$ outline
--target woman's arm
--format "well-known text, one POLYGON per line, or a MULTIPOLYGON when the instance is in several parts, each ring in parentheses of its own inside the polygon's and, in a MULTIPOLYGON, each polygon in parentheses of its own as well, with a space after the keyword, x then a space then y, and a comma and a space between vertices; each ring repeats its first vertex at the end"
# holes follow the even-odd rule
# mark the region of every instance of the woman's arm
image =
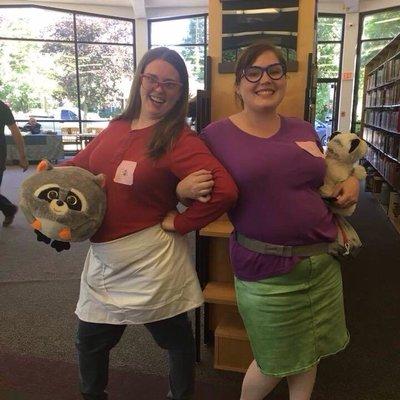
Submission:
POLYGON ((174 228, 182 234, 199 229, 216 219, 233 206, 237 199, 238 191, 236 185, 230 175, 217 159, 212 154, 203 141, 193 134, 184 133, 178 141, 171 152, 170 156, 172 172, 180 179, 182 179, 193 173, 202 169, 211 172, 214 183, 210 200, 207 202, 196 201, 182 213, 174 217, 174 228))
POLYGON ((176 188, 176 192, 177 196, 181 203, 187 206, 191 205, 191 200, 197 200, 201 202, 207 202, 211 199, 211 195, 212 189, 214 185, 214 181, 211 172, 203 169, 202 169, 188 175, 179 182, 176 188))
POLYGON ((348 179, 343 182, 336 185, 332 197, 336 198, 336 200, 334 203, 335 206, 341 208, 347 208, 357 203, 359 195, 360 188, 360 184, 358 179, 351 175, 348 179))
POLYGON ((19 163, 24 172, 28 169, 29 165, 29 164, 26 157, 25 148, 24 142, 19 128, 16 123, 14 123, 10 125, 7 125, 11 132, 19 154, 19 163))

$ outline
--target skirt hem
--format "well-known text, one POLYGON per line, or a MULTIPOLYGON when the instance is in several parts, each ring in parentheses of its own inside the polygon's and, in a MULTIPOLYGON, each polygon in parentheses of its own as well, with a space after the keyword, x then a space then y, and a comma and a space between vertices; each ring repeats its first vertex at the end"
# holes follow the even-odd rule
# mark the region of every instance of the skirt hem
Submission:
POLYGON ((310 369, 321 361, 321 359, 337 354, 345 349, 349 343, 350 339, 350 335, 348 333, 347 339, 343 346, 339 349, 337 351, 325 354, 320 356, 313 362, 307 366, 288 372, 282 373, 275 373, 265 372, 260 366, 257 361, 257 363, 258 367, 263 374, 265 375, 277 377, 287 377, 287 376, 299 374, 306 371, 310 369))

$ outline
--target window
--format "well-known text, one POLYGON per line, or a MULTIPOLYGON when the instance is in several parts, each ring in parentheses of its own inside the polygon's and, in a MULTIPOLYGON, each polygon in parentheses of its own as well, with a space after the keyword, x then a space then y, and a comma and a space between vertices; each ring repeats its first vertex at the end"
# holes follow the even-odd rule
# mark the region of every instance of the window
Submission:
POLYGON ((109 119, 121 112, 128 94, 134 70, 134 22, 128 19, 112 18, 69 11, 57 10, 36 6, 24 7, 12 7, 0 6, 0 66, 2 73, 0 77, 0 97, 10 105, 18 122, 23 122, 33 115, 42 125, 42 129, 60 132, 65 128, 76 128, 84 132, 106 126, 109 119))
POLYGON ((367 62, 372 58, 387 44, 396 36, 400 33, 400 7, 397 7, 376 12, 361 14, 361 27, 359 35, 356 74, 356 79, 354 91, 354 97, 352 123, 352 131, 358 132, 360 129, 362 109, 362 102, 364 83, 364 69, 367 62))
POLYGON ((189 73, 189 85, 190 97, 194 97, 199 89, 204 89, 205 71, 205 62, 207 51, 207 15, 199 15, 195 16, 185 17, 170 19, 162 19, 149 21, 150 42, 149 44, 150 48, 165 46, 176 51, 181 55, 185 62, 189 73))
POLYGON ((343 46, 344 16, 340 15, 319 14, 317 22, 317 65, 318 69, 317 82, 316 113, 315 128, 323 146, 326 145, 332 131, 337 129, 337 115, 341 77, 341 65, 343 46))

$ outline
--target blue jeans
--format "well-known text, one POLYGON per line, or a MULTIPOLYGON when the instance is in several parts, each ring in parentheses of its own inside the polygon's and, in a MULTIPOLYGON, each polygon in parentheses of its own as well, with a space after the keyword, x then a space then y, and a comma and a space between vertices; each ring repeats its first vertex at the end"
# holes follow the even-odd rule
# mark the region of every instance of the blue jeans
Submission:
MULTIPOLYGON (((80 390, 85 400, 107 400, 107 395, 105 391, 108 382, 109 352, 119 341, 127 325, 119 325, 90 323, 79 320, 76 342, 79 360, 80 384, 80 390)), ((191 326, 186 313, 184 313, 168 319, 145 324, 145 326, 149 331, 158 345, 162 348, 168 350, 169 360, 169 379, 171 398, 175 400, 191 400, 194 392, 195 362, 195 345, 191 326)))

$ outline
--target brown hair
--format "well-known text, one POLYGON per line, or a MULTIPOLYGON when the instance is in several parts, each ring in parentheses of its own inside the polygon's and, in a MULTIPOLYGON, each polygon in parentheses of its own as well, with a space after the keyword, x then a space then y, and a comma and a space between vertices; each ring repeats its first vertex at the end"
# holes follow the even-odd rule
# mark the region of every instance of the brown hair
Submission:
MULTIPOLYGON (((243 76, 243 72, 247 67, 251 66, 258 57, 265 52, 269 51, 275 54, 278 60, 284 67, 285 71, 287 71, 287 63, 281 51, 275 46, 267 41, 263 41, 254 44, 246 48, 241 52, 236 64, 235 73, 235 87, 238 87, 243 76)), ((239 94, 235 90, 235 95, 236 99, 240 102, 242 107, 244 106, 243 101, 239 94)))
POLYGON ((148 64, 155 60, 164 60, 173 66, 178 72, 182 85, 180 97, 172 109, 155 125, 153 135, 148 145, 148 154, 151 158, 156 159, 162 156, 173 144, 186 124, 186 120, 188 103, 188 74, 185 63, 178 53, 165 47, 160 47, 149 50, 143 57, 137 67, 136 72, 131 87, 127 106, 123 113, 114 119, 132 120, 138 118, 140 114, 142 105, 140 96, 141 76, 148 64))

